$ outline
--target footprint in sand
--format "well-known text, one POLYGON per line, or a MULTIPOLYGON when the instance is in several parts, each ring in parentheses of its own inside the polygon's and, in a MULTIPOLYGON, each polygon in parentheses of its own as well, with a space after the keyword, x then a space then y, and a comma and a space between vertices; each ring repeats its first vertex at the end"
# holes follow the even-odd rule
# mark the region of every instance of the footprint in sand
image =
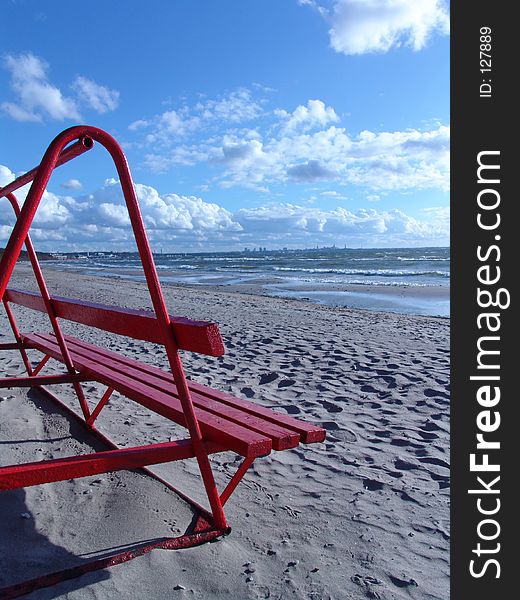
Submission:
POLYGON ((410 446, 411 442, 408 440, 401 438, 393 438, 390 442, 390 444, 395 446, 402 447, 410 446))
POLYGON ((380 376, 381 379, 386 383, 388 388, 391 389, 392 389, 398 386, 397 385, 395 378, 392 376, 380 376))
POLYGON ((450 465, 445 461, 444 460, 433 457, 422 457, 418 459, 423 463, 431 464, 442 467, 448 469, 450 469, 450 465))
POLYGON ((361 388, 362 393, 363 392, 370 393, 377 393, 378 391, 377 389, 370 385, 363 385, 361 388))
POLYGON ((378 437, 382 438, 386 438, 391 437, 391 432, 384 430, 378 430, 373 433, 378 437))
POLYGON ((400 471, 405 471, 419 469, 420 465, 411 462, 405 459, 399 458, 397 458, 394 462, 394 467, 400 471))
POLYGON ((417 500, 404 491, 399 491, 401 499, 408 502, 412 502, 422 506, 422 504, 417 500))
POLYGON ((423 392, 425 396, 430 397, 439 397, 447 399, 449 399, 449 395, 444 392, 444 391, 432 389, 433 388, 426 388, 423 392))
POLYGON ((421 437, 426 441, 431 441, 439 438, 439 436, 433 433, 422 431, 417 431, 417 434, 421 437))
POLYGON ((325 429, 329 431, 334 431, 339 429, 340 428, 338 424, 336 422, 332 421, 322 421, 320 425, 325 429))
POLYGON ((261 375, 260 379, 259 384, 262 385, 273 382, 274 381, 279 377, 278 373, 274 372, 272 372, 265 374, 261 375))
POLYGON ((278 384, 278 388, 283 388, 291 386, 295 384, 296 382, 295 380, 291 379, 282 379, 278 384))
POLYGON ((437 474, 433 472, 428 471, 428 473, 432 480, 433 480, 440 483, 441 481, 443 484, 447 484, 445 487, 449 486, 450 478, 449 476, 448 476, 437 474))
POLYGON ((382 585, 382 581, 374 577, 367 575, 363 576, 359 574, 356 574, 351 577, 351 581, 365 590, 365 597, 374 599, 378 600, 382 598, 379 593, 372 589, 372 585, 382 585))
POLYGON ((323 400, 319 400, 319 403, 330 413, 335 413, 342 412, 343 408, 337 405, 327 401, 323 400))
POLYGON ((228 370, 235 370, 236 366, 236 365, 229 363, 222 362, 220 365, 222 367, 228 370))
POLYGON ((385 484, 376 480, 367 478, 362 481, 364 489, 370 491, 378 491, 383 489, 385 484))
POLYGON ((300 414, 301 412, 300 408, 298 406, 294 405, 287 405, 283 406, 280 406, 289 414, 294 414, 292 415, 300 414))
POLYGON ((412 578, 408 579, 406 577, 402 578, 394 576, 390 574, 389 573, 389 577, 391 581, 396 587, 403 588, 412 586, 413 587, 418 587, 418 583, 413 579, 412 578))
POLYGON ((437 425, 437 424, 430 421, 427 421, 422 425, 419 427, 424 431, 430 431, 428 432, 435 431, 442 431, 442 428, 437 425))

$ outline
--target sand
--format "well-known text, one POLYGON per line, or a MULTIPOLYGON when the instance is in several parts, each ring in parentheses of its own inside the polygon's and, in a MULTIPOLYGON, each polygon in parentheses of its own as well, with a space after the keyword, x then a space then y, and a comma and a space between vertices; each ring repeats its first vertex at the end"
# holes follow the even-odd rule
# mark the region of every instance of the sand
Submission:
MULTIPOLYGON (((189 378, 321 425, 329 431, 325 442, 273 454, 256 462, 225 508, 233 532, 215 543, 180 551, 156 550, 138 559, 33 593, 28 598, 107 599, 118 598, 357 599, 361 598, 443 600, 449 597, 449 320, 319 306, 305 302, 224 291, 167 285, 165 290, 169 312, 220 323, 227 352, 219 359, 181 353, 189 378)), ((157 481, 138 472, 120 472, 0 493, 0 587, 106 555, 118 548, 185 531, 193 515, 189 506, 157 481)), ((0 389, 0 444, 2 465, 76 454, 102 447, 39 393, 26 390, 0 389)), ((123 447, 179 437, 178 428, 118 395, 101 415, 99 427, 123 447)), ((144 284, 49 271, 46 278, 53 294, 146 309, 151 305, 144 284)), ((86 339, 158 366, 166 365, 160 348, 89 329, 86 339)), ((154 467, 161 476, 202 500, 196 464, 192 460, 154 467)), ((221 487, 237 464, 234 453, 213 456, 217 481, 221 487)), ((16 310, 24 330, 50 330, 44 315, 23 309, 16 310)), ((0 374, 22 374, 20 356, 13 351, 0 353, 0 374)), ((27 265, 18 266, 10 287, 36 289, 27 265)), ((0 316, 0 342, 12 339, 4 314, 0 316)), ((98 397, 102 387, 84 383, 88 397, 98 397)), ((65 330, 76 336, 86 331, 80 325, 66 323, 65 330)), ((60 396, 74 402, 68 386, 60 386, 60 396)))

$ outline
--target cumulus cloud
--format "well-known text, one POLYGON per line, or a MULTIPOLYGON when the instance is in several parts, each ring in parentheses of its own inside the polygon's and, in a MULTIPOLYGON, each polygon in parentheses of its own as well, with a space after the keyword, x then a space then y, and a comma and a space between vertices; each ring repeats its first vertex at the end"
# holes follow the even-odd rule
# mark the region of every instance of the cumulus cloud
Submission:
MULTIPOLYGON (((85 241, 103 243, 108 247, 115 243, 124 242, 130 243, 133 238, 128 213, 119 182, 114 179, 108 179, 102 188, 91 194, 74 198, 45 192, 33 223, 33 228, 42 239, 46 238, 41 230, 49 231, 48 239, 54 239, 58 235, 69 243, 85 241)), ((169 240, 180 238, 195 239, 240 231, 241 227, 229 211, 213 203, 209 203, 198 197, 173 194, 160 194, 155 188, 137 183, 135 187, 145 223, 152 239, 157 238, 169 240)), ((0 203, 0 224, 4 226, 6 222, 12 224, 14 220, 7 202, 0 203)), ((12 179, 10 170, 5 167, 0 167, 0 176, 8 180, 12 179)), ((4 239, 8 236, 8 232, 4 232, 4 239)))
POLYGON ((445 0, 336 0, 332 13, 329 17, 331 22, 330 41, 332 48, 338 52, 350 55, 389 51, 392 47, 408 46, 417 51, 425 46, 430 36, 436 33, 443 35, 449 33, 449 8, 445 0))
POLYGON ((291 113, 287 113, 284 109, 275 111, 276 115, 286 120, 284 128, 287 133, 295 130, 306 131, 318 127, 323 127, 331 123, 339 121, 339 117, 332 107, 327 107, 323 101, 317 99, 307 101, 307 106, 300 105, 291 113))
POLYGON ((19 121, 32 121, 37 122, 42 121, 46 118, 62 121, 66 119, 80 119, 76 102, 71 98, 64 96, 60 90, 49 82, 47 77, 48 65, 44 60, 30 53, 18 55, 7 55, 4 59, 4 66, 11 74, 11 88, 17 97, 18 103, 2 102, 1 109, 12 118, 19 121))
MULTIPOLYGON (((350 245, 424 245, 447 244, 449 237, 449 208, 435 207, 424 209, 421 218, 414 218, 397 209, 389 210, 361 209, 353 211, 340 207, 329 210, 289 203, 239 209, 233 213, 223 207, 196 196, 185 196, 174 193, 162 194, 151 186, 136 183, 136 189, 146 227, 153 246, 159 245, 183 251, 198 249, 241 249, 246 245, 290 246, 295 247, 346 243, 350 245)), ((73 249, 133 249, 133 237, 127 210, 118 181, 109 178, 101 188, 92 194, 71 198, 46 191, 30 232, 33 238, 47 248, 59 250, 73 249)), ((10 235, 14 220, 7 202, 0 203, 0 240, 5 241, 10 235)), ((12 179, 13 174, 8 168, 0 166, 0 181, 12 179)))
POLYGON ((119 92, 98 84, 90 79, 82 76, 77 76, 72 85, 80 100, 84 102, 99 113, 104 113, 115 110, 119 104, 119 92))
POLYGON ((245 88, 240 88, 218 98, 201 100, 190 106, 186 104, 176 109, 169 110, 147 119, 139 119, 131 123, 128 127, 130 131, 148 130, 144 142, 150 145, 159 143, 164 146, 168 146, 175 142, 179 136, 187 136, 203 128, 206 130, 226 124, 235 125, 255 119, 262 113, 261 103, 253 98, 251 91, 245 88))
POLYGON ((430 131, 411 130, 388 132, 377 132, 364 131, 356 136, 350 136, 345 129, 332 126, 315 132, 275 136, 263 141, 256 140, 242 141, 237 137, 225 136, 221 145, 208 151, 226 164, 226 170, 221 177, 224 187, 233 185, 262 184, 289 180, 298 183, 309 183, 315 181, 337 181, 341 183, 367 187, 374 190, 395 189, 440 189, 447 192, 449 184, 449 149, 450 127, 440 126, 430 131))
POLYGON ((208 100, 204 102, 200 102, 195 106, 195 110, 199 112, 204 119, 220 119, 235 123, 251 120, 257 117, 262 111, 260 103, 253 99, 251 92, 245 88, 240 88, 221 98, 214 100, 208 100))
POLYGON ((306 163, 292 166, 287 169, 287 174, 291 180, 302 182, 313 182, 321 179, 325 179, 329 180, 337 177, 336 173, 326 168, 317 160, 308 160, 306 163))
POLYGON ((449 225, 444 221, 440 224, 434 221, 419 221, 396 209, 388 211, 377 211, 373 209, 359 209, 355 213, 341 207, 328 211, 318 208, 306 207, 290 204, 248 209, 242 209, 235 213, 235 217, 242 227, 244 235, 253 235, 265 243, 273 243, 285 240, 285 245, 309 245, 317 243, 360 243, 378 245, 387 245, 409 243, 431 243, 435 241, 446 243, 449 233, 449 225))
POLYGON ((0 187, 3 187, 15 179, 15 175, 7 166, 1 165, 0 166, 0 187))
POLYGON ((206 99, 195 104, 167 111, 150 119, 136 120, 128 128, 141 137, 140 147, 153 146, 153 151, 144 153, 144 166, 156 173, 164 173, 177 166, 193 166, 204 162, 217 170, 211 180, 200 183, 216 185, 222 188, 241 187, 265 193, 275 183, 306 184, 321 181, 333 181, 341 184, 367 187, 373 192, 384 190, 437 189, 447 191, 449 183, 449 127, 442 125, 430 126, 430 130, 410 129, 402 131, 365 131, 355 134, 340 126, 340 118, 333 108, 320 99, 310 99, 290 111, 279 108, 269 111, 263 109, 261 100, 254 99, 249 90, 242 89, 215 100, 206 99), (253 122, 242 123, 243 119, 253 122))
MULTIPOLYGON (((363 131, 354 136, 338 125, 339 118, 333 107, 326 105, 322 100, 313 99, 290 112, 280 109, 270 112, 270 120, 261 120, 262 127, 229 128, 229 123, 219 121, 221 132, 191 143, 188 137, 181 143, 174 144, 175 132, 178 136, 190 134, 206 119, 212 118, 209 114, 205 116, 201 103, 198 115, 187 109, 168 111, 154 122, 136 121, 130 127, 135 131, 151 128, 145 139, 149 142, 163 141, 166 145, 156 145, 153 153, 145 154, 144 164, 154 172, 164 173, 176 165, 189 166, 204 162, 225 168, 212 179, 212 183, 224 188, 241 187, 263 191, 268 190, 270 184, 284 182, 306 184, 319 181, 334 181, 344 185, 364 186, 374 191, 386 190, 433 189, 448 191, 450 131, 448 126, 438 125, 429 130, 409 129, 402 131, 363 131)), ((203 106, 214 106, 208 100, 203 106)))
POLYGON ((81 190, 83 186, 81 182, 77 179, 70 179, 66 181, 60 184, 60 185, 63 189, 76 190, 81 190))
POLYGON ((80 121, 81 117, 78 105, 82 104, 102 113, 113 110, 118 107, 119 93, 82 76, 77 76, 72 85, 77 94, 76 98, 66 96, 57 86, 50 82, 48 77, 49 65, 45 60, 31 53, 17 55, 9 54, 4 57, 3 65, 11 74, 10 87, 16 98, 15 102, 4 102, 0 104, 0 109, 11 118, 18 121, 35 122, 42 122, 48 119, 61 121, 66 120, 80 121))
POLYGON ((325 191, 320 192, 321 196, 334 199, 343 200, 347 199, 347 197, 335 190, 327 190, 325 191))

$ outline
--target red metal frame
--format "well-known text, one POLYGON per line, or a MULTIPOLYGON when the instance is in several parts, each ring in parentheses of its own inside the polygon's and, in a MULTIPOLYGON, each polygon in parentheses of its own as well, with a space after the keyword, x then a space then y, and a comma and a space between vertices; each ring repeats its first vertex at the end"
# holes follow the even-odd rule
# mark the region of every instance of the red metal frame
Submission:
MULTIPOLYGON (((46 285, 29 237, 29 229, 52 172, 61 160, 68 144, 76 140, 93 140, 85 145, 92 147, 94 140, 104 146, 111 155, 118 173, 150 295, 157 321, 163 332, 163 341, 175 384, 177 388, 184 413, 186 424, 199 466, 216 527, 220 529, 227 529, 227 524, 196 416, 171 325, 170 317, 167 310, 152 253, 148 240, 128 164, 125 155, 116 140, 103 130, 88 126, 77 126, 65 130, 54 139, 47 150, 39 166, 31 176, 33 182, 0 262, 0 298, 3 298, 10 278, 24 242, 30 255, 36 259, 33 264, 42 296, 68 371, 73 374, 74 369, 67 347, 60 329, 46 285)), ((91 416, 81 385, 77 381, 74 385, 86 422, 91 416)), ((16 181, 11 184, 6 194, 5 188, 0 191, 1 196, 7 195, 10 199, 10 192, 16 181)))
MULTIPOLYGON (((214 442, 204 441, 195 409, 196 402, 203 427, 208 426, 203 417, 208 389, 186 380, 178 350, 187 349, 214 356, 222 355, 224 351, 218 327, 213 324, 172 317, 168 313, 126 158, 120 146, 108 133, 90 126, 78 126, 67 129, 57 136, 47 149, 39 166, 0 189, 0 198, 7 197, 18 219, 0 261, 0 295, 16 342, 0 344, 0 350, 19 350, 28 376, 0 379, 0 387, 23 386, 35 387, 65 409, 113 449, 88 455, 0 467, 0 489, 11 489, 123 469, 141 468, 189 502, 199 516, 195 529, 179 537, 162 540, 72 569, 0 590, 0 597, 15 597, 85 572, 123 562, 156 548, 186 548, 230 533, 223 507, 257 456, 269 451, 272 440, 249 434, 239 442, 247 448, 246 457, 221 494, 217 490, 208 455, 233 447, 214 442), (96 141, 111 154, 118 173, 155 314, 64 299, 50 295, 29 234, 31 224, 53 170, 92 148, 96 141), (165 348, 176 395, 167 395, 172 411, 179 401, 183 423, 189 431, 189 439, 132 448, 120 449, 96 429, 94 422, 109 400, 114 390, 98 368, 96 379, 89 369, 83 372, 80 358, 87 350, 84 343, 69 337, 70 349, 60 327, 59 317, 97 327, 108 331, 162 344, 165 348), (149 471, 145 466, 196 457, 210 507, 209 512, 184 494, 149 471), (55 338, 39 334, 32 336, 20 333, 10 306, 11 302, 47 313, 55 338), (41 295, 6 289, 24 243, 41 295), (72 383, 81 407, 81 416, 64 404, 42 385, 72 383), (91 413, 81 382, 94 379, 108 387, 91 413), (67 372, 59 375, 40 375, 50 357, 63 361, 67 372), (13 192, 30 181, 32 185, 21 210, 13 192), (26 348, 39 348, 45 355, 37 366, 32 367, 26 348)), ((294 447, 300 439, 300 433, 291 430, 291 417, 278 415, 275 423, 269 422, 269 411, 244 402, 242 408, 251 424, 265 417, 266 431, 278 438, 274 447, 278 449, 294 447), (278 426, 278 422, 287 425, 288 431, 278 426)), ((325 430, 301 424, 301 442, 310 443, 324 439, 325 430)), ((223 414, 237 414, 237 400, 219 392, 223 414)), ((166 375, 149 374, 151 379, 166 375)), ((244 430, 231 422, 230 426, 244 430)))
MULTIPOLYGON (((39 386, 52 383, 73 383, 80 405, 84 422, 94 433, 99 434, 92 423, 109 400, 112 390, 108 389, 91 415, 80 381, 86 379, 76 372, 56 314, 56 305, 50 295, 29 234, 29 229, 53 170, 59 166, 92 148, 95 140, 106 148, 114 161, 122 187, 150 295, 158 330, 158 335, 165 347, 174 382, 178 391, 190 440, 133 449, 114 450, 86 456, 0 468, 0 489, 9 489, 118 469, 133 468, 155 463, 182 459, 193 456, 197 459, 211 510, 210 514, 190 500, 191 504, 204 513, 206 525, 203 532, 209 540, 230 531, 223 510, 223 504, 215 483, 208 456, 210 452, 222 451, 222 447, 212 446, 203 440, 178 352, 178 346, 174 332, 175 325, 167 311, 152 253, 149 245, 128 164, 120 145, 107 133, 94 127, 78 126, 64 131, 50 144, 39 166, 0 189, 0 197, 7 197, 18 219, 0 261, 0 293, 16 342, 12 344, 4 344, 2 349, 19 349, 28 376, 5 379, 1 386, 39 386), (48 315, 67 370, 66 375, 37 376, 48 359, 47 355, 34 370, 27 356, 6 292, 8 283, 24 243, 36 278, 45 310, 48 315), (31 181, 33 182, 22 209, 12 192, 31 181)), ((199 531, 192 535, 181 536, 178 542, 168 541, 170 547, 187 547, 201 542, 204 536, 199 531)), ((222 353, 218 347, 210 353, 217 355, 222 353)))

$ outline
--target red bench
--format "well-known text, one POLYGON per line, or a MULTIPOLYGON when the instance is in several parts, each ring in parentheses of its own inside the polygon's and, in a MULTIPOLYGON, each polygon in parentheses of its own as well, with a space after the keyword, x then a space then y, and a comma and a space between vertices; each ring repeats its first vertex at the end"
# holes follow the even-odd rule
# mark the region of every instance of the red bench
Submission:
MULTIPOLYGON (((299 444, 324 441, 324 429, 186 379, 178 351, 185 350, 216 357, 225 353, 218 326, 213 323, 172 316, 167 311, 153 258, 145 232, 128 166, 121 148, 107 133, 95 128, 84 126, 63 131, 51 144, 39 166, 0 190, 0 198, 4 196, 11 202, 18 219, 0 262, 0 293, 16 342, 0 344, 0 349, 8 350, 19 349, 28 376, 0 379, 0 387, 37 387, 59 402, 44 386, 54 384, 73 384, 81 409, 80 417, 91 432, 98 433, 94 422, 115 391, 186 428, 189 435, 184 439, 133 448, 115 449, 79 456, 0 467, 0 490, 4 490, 196 457, 210 506, 209 511, 190 500, 200 516, 194 528, 182 536, 140 547, 135 553, 125 552, 82 568, 78 573, 115 564, 156 547, 171 548, 189 547, 230 533, 223 507, 255 459, 273 451, 293 448, 299 444), (50 296, 29 233, 29 228, 53 169, 93 147, 95 141, 106 147, 111 154, 117 168, 148 286, 154 311, 134 310, 50 296), (59 322, 61 318, 116 334, 163 345, 171 371, 165 371, 63 334, 59 322), (245 458, 224 490, 218 493, 209 461, 211 453, 233 451, 245 458), (9 279, 24 242, 35 274, 40 294, 7 288, 9 279), (15 304, 48 314, 53 333, 20 332, 10 305, 15 304), (97 381, 108 388, 94 407, 86 398, 81 384, 85 381, 97 381), (62 374, 40 374, 50 358, 63 362, 67 370, 62 374), (13 192, 32 179, 33 184, 21 211, 13 192), (31 365, 27 350, 38 350, 45 355, 37 366, 31 365)), ((55 580, 51 576, 47 583, 31 584, 23 590, 49 585, 55 580)))

